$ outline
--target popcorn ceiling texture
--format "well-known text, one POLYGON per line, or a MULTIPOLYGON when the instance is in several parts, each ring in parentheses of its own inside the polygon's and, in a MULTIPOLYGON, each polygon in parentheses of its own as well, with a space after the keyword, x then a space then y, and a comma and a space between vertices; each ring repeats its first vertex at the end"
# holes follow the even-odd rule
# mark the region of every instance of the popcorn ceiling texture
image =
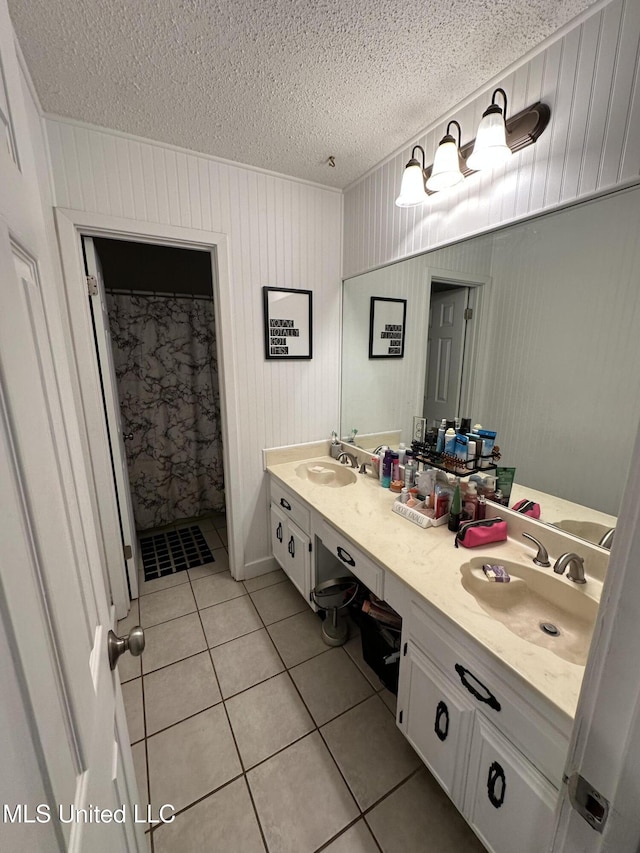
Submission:
POLYGON ((334 0, 24 0, 9 0, 10 13, 44 111, 336 187, 346 186, 452 108, 457 103, 594 2, 588 0, 334 0), (336 168, 327 166, 329 154, 336 157, 336 168))

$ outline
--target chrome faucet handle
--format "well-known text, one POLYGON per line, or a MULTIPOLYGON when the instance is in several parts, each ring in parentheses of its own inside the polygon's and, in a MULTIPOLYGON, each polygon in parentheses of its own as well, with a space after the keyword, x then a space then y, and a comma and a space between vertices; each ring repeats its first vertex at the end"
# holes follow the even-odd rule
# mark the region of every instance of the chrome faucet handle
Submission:
POLYGON ((354 454, 344 451, 338 455, 337 460, 342 464, 347 464, 347 462, 350 462, 352 468, 358 468, 358 463, 354 454))
POLYGON ((367 464, 370 464, 365 461, 360 465, 359 472, 361 474, 367 474, 367 464))
POLYGON ((528 539, 536 545, 538 549, 536 556, 532 558, 533 563, 541 567, 550 567, 551 565, 546 547, 537 539, 533 536, 525 532, 522 533, 524 538, 528 539))
POLYGON ((587 582, 584 576, 584 559, 573 552, 569 552, 561 555, 557 560, 553 568, 554 572, 562 575, 568 566, 567 578, 576 583, 583 584, 587 582))
POLYGON ((612 529, 607 530, 598 543, 598 545, 605 548, 610 549, 613 541, 615 532, 615 528, 610 528, 612 529))

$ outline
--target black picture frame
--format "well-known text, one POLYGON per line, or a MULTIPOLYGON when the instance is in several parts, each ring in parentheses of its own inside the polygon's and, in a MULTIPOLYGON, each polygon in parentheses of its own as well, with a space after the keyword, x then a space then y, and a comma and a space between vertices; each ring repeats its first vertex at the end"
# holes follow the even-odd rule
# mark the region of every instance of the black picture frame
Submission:
POLYGON ((371 296, 370 303, 369 358, 404 358, 407 299, 376 297, 371 296))
POLYGON ((263 297, 265 358, 269 360, 310 360, 312 356, 312 291, 263 286, 263 297))

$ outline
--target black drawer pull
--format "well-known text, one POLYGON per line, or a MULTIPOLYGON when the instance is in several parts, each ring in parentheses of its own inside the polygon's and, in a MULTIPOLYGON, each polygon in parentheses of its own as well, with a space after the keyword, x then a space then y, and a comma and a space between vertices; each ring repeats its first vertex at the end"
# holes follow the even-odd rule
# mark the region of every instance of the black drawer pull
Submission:
POLYGON ((355 566, 355 561, 347 551, 340 546, 337 546, 337 554, 340 559, 344 562, 351 566, 355 566))
POLYGON ((462 683, 471 694, 479 701, 487 704, 494 710, 498 712, 502 709, 500 703, 497 699, 472 673, 460 664, 456 663, 455 669, 459 676, 462 683), (468 676, 477 686, 480 690, 473 686, 467 679, 468 676))
POLYGON ((448 735, 449 723, 450 722, 448 709, 446 705, 443 701, 439 701, 436 711, 434 730, 438 738, 443 742, 445 741, 448 735), (441 721, 444 716, 444 727, 441 726, 441 721))
POLYGON ((280 521, 276 529, 276 537, 281 544, 283 540, 283 531, 282 524, 280 521))
POLYGON ((293 535, 292 535, 289 541, 288 546, 288 551, 293 559, 295 556, 295 543, 293 535))
POLYGON ((487 783, 488 797, 491 803, 496 809, 501 807, 504 802, 506 789, 506 777, 503 769, 498 762, 493 762, 489 769, 488 779, 487 783), (496 787, 499 783, 499 793, 496 795, 496 787))
POLYGON ((292 508, 290 504, 286 499, 282 498, 280 500, 280 505, 286 510, 291 511, 292 508))

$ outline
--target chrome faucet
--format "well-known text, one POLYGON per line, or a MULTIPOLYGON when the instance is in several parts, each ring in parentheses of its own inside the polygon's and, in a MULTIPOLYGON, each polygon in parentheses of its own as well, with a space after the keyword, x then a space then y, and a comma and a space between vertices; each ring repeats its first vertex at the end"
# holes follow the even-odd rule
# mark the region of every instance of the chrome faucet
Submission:
POLYGON ((598 545, 605 548, 610 549, 612 544, 615 532, 615 528, 611 528, 603 535, 601 539, 598 543, 598 545))
POLYGON ((576 583, 583 584, 587 582, 584 576, 584 559, 573 552, 562 554, 555 562, 553 569, 556 574, 563 574, 568 566, 567 578, 576 583))
POLYGON ((531 535, 525 532, 522 533, 524 538, 531 540, 538 548, 537 554, 532 559, 535 564, 541 567, 550 567, 551 565, 546 547, 537 539, 531 535))
POLYGON ((358 462, 356 456, 348 452, 344 451, 338 455, 337 460, 342 464, 347 464, 347 462, 350 462, 352 468, 358 468, 358 462))

